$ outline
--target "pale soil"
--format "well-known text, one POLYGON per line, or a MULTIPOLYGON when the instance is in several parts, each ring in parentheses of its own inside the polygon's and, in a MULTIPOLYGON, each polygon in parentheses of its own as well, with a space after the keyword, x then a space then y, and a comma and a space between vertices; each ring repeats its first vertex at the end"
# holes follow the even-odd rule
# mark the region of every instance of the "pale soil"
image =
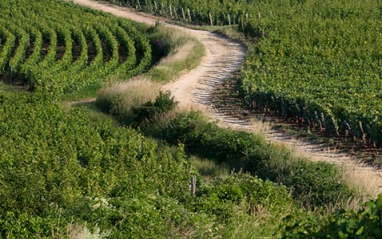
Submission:
POLYGON ((327 150, 321 145, 299 141, 275 130, 266 130, 267 126, 255 121, 243 120, 216 109, 214 107, 211 102, 212 93, 218 83, 224 81, 240 68, 245 57, 246 49, 244 45, 210 32, 191 29, 175 25, 164 23, 162 19, 151 15, 135 12, 127 8, 123 8, 95 2, 88 0, 73 0, 73 2, 82 5, 108 12, 117 16, 126 18, 151 25, 154 25, 156 21, 160 21, 165 25, 190 34, 202 42, 205 48, 205 55, 202 59, 200 65, 193 70, 183 74, 178 80, 165 85, 163 90, 170 90, 182 107, 192 107, 203 111, 212 119, 218 120, 220 126, 249 131, 257 130, 261 130, 269 141, 279 144, 292 149, 298 154, 309 158, 316 161, 325 161, 339 165, 345 170, 349 183, 362 187, 364 191, 374 196, 382 192, 382 173, 368 167, 364 167, 356 162, 356 159, 352 158, 345 153, 340 153, 335 150, 327 150))

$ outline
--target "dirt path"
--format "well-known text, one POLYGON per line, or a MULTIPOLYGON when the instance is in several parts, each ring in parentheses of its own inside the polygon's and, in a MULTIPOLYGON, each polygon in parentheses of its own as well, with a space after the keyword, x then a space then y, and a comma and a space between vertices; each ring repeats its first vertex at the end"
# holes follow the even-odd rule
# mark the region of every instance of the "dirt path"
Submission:
MULTIPOLYGON (((170 90, 181 106, 196 106, 198 110, 202 110, 213 119, 217 119, 221 127, 229 127, 240 130, 253 131, 254 128, 264 128, 264 125, 258 126, 259 122, 254 123, 247 119, 240 119, 229 114, 227 110, 217 109, 212 105, 212 94, 216 86, 234 74, 240 67, 245 57, 246 50, 245 46, 216 34, 206 31, 194 30, 179 26, 162 22, 161 19, 151 15, 134 12, 130 9, 100 3, 88 0, 73 0, 74 3, 111 13, 117 16, 152 25, 157 21, 161 21, 164 25, 183 31, 192 35, 205 45, 206 55, 201 59, 201 64, 193 70, 182 75, 179 79, 164 86, 163 90, 170 90)), ((344 153, 325 149, 322 145, 299 141, 289 136, 275 130, 267 130, 263 132, 269 141, 291 148, 297 153, 317 161, 324 161, 334 163, 344 167, 350 182, 355 182, 359 185, 363 186, 369 193, 376 195, 382 192, 382 188, 378 187, 382 184, 382 173, 375 170, 375 169, 357 164, 355 159, 352 158, 344 153)))

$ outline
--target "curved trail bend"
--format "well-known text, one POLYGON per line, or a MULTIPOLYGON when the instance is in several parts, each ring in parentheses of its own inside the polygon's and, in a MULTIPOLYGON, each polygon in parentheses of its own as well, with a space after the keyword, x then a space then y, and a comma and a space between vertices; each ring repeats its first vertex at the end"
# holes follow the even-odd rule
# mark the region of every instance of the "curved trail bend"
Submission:
MULTIPOLYGON (((233 75, 235 71, 239 70, 245 58, 246 50, 245 46, 241 44, 216 34, 210 32, 198 30, 194 30, 184 27, 166 23, 162 23, 165 25, 187 33, 198 39, 205 46, 205 55, 202 59, 200 65, 193 70, 185 73, 176 81, 164 85, 163 90, 169 90, 181 106, 194 107, 205 112, 211 119, 215 119, 219 121, 219 125, 223 127, 228 127, 239 130, 253 131, 254 124, 247 120, 240 119, 227 113, 220 111, 213 107, 212 102, 212 94, 217 85, 226 80, 233 75)), ((304 156, 307 156, 316 161, 324 161, 333 163, 343 166, 350 180, 366 188, 369 193, 376 195, 382 192, 382 173, 370 167, 363 167, 357 164, 356 160, 345 154, 325 149, 322 145, 299 141, 275 130, 268 130, 263 133, 268 140, 291 148, 304 156)), ((146 14, 134 12, 130 9, 96 2, 89 0, 73 0, 74 3, 89 7, 110 13, 120 17, 127 18, 131 20, 152 25, 161 18, 146 14)))

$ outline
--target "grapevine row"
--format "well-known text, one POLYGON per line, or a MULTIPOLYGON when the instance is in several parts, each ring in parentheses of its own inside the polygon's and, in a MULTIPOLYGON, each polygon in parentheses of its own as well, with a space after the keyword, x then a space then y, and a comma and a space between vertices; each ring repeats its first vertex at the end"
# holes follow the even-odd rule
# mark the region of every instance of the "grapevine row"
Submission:
POLYGON ((334 1, 304 0, 300 1, 291 0, 279 1, 213 0, 206 1, 190 0, 109 0, 124 6, 128 6, 174 19, 182 20, 196 24, 209 25, 238 25, 238 29, 256 43, 252 45, 242 73, 242 86, 248 104, 262 110, 281 115, 286 118, 298 121, 332 134, 359 137, 365 142, 369 139, 372 143, 382 145, 382 76, 381 72, 382 58, 382 44, 380 4, 376 1, 369 0, 361 5, 354 0, 340 2, 334 1))
POLYGON ((62 2, 48 1, 43 4, 38 2, 29 3, 25 0, 15 2, 8 0, 2 3, 5 7, 0 10, 1 15, 0 20, 3 24, 0 30, 0 37, 2 41, 0 59, 0 75, 3 80, 8 79, 7 75, 10 71, 14 77, 18 78, 18 82, 22 81, 32 89, 53 95, 70 92, 97 82, 104 81, 115 75, 127 78, 144 70, 151 64, 151 47, 146 37, 128 22, 96 11, 83 9, 70 3, 62 2))
POLYGON ((380 28, 382 22, 377 3, 373 1, 366 1, 364 5, 359 5, 357 1, 348 1, 343 5, 339 5, 334 2, 325 3, 314 0, 307 0, 299 2, 284 2, 280 7, 275 3, 265 3, 259 4, 263 10, 262 18, 250 17, 249 21, 244 30, 247 35, 253 37, 257 42, 252 48, 246 60, 242 73, 242 86, 249 104, 259 109, 281 115, 288 119, 298 121, 317 129, 326 131, 330 134, 359 138, 365 143, 369 142, 375 145, 382 145, 382 76, 381 72, 382 60, 382 36, 380 28))

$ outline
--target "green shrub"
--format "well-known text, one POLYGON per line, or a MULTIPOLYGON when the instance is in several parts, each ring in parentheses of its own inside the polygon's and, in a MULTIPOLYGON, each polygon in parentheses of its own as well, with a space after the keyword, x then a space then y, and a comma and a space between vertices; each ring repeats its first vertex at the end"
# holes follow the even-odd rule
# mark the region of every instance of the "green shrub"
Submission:
POLYGON ((132 108, 132 125, 135 126, 154 123, 158 118, 162 117, 167 113, 172 110, 176 107, 177 103, 171 95, 169 91, 165 93, 160 91, 154 102, 150 100, 141 106, 137 106, 132 108))
POLYGON ((330 205, 337 206, 336 203, 340 203, 342 198, 348 199, 352 194, 351 190, 346 186, 341 178, 341 172, 334 166, 330 164, 321 162, 311 163, 305 160, 301 160, 292 164, 289 169, 284 183, 293 189, 293 195, 307 206, 313 205, 320 206, 330 205))
POLYGON ((125 84, 117 84, 103 90, 99 95, 96 102, 97 107, 103 111, 111 114, 117 117, 120 122, 125 125, 129 125, 135 127, 152 124, 176 107, 177 103, 172 96, 170 92, 165 92, 154 90, 158 86, 152 83, 145 86, 146 81, 141 81, 136 81, 128 82, 125 84), (143 87, 148 89, 146 91, 142 91, 143 87), (155 95, 156 95, 155 99, 151 99, 155 95))
MULTIPOLYGON (((189 194, 190 164, 186 159, 182 148, 171 149, 145 137, 133 130, 114 126, 112 121, 92 121, 79 107, 65 111, 57 104, 36 101, 27 94, 19 93, 14 95, 3 95, 0 107, 1 120, 0 127, 0 196, 0 238, 31 238, 37 235, 50 238, 60 219, 60 230, 64 231, 68 224, 74 221, 87 222, 93 228, 103 216, 101 212, 93 217, 87 217, 92 211, 92 207, 101 198, 117 206, 117 200, 125 198, 131 202, 140 200, 142 205, 155 208, 154 202, 138 195, 145 194, 163 198, 163 203, 180 200, 189 194), (58 208, 62 213, 52 212, 52 208, 58 208)), ((160 210, 151 222, 155 230, 166 226, 166 218, 159 222, 160 210)), ((103 232, 117 230, 119 221, 110 220, 109 227, 100 227, 103 232)), ((130 214, 130 221, 139 220, 140 214, 130 214)), ((145 231, 134 231, 137 235, 145 231)))
POLYGON ((344 238, 382 238, 382 195, 379 195, 378 199, 367 202, 363 206, 359 211, 346 211, 342 210, 334 213, 332 215, 320 217, 318 216, 304 216, 297 219, 289 216, 280 227, 279 234, 279 238, 325 238, 341 239, 344 238))
POLYGON ((1 213, 0 218, 0 237, 3 238, 15 239, 34 238, 51 238, 52 234, 56 236, 56 238, 63 238, 66 234, 66 226, 69 222, 64 219, 60 219, 58 214, 54 216, 50 215, 42 217, 28 214, 9 211, 5 213, 1 213))
POLYGON ((325 163, 316 163, 292 156, 291 152, 285 148, 267 143, 261 136, 245 132, 219 128, 216 124, 208 122, 198 112, 192 112, 186 115, 180 115, 168 123, 162 130, 162 137, 172 144, 183 143, 188 152, 223 163, 230 165, 231 169, 242 170, 258 176, 263 179, 268 179, 285 185, 293 190, 293 197, 298 200, 305 206, 313 208, 318 207, 325 206, 345 201, 354 194, 344 183, 340 171, 336 169, 336 166, 325 163))
POLYGON ((198 194, 194 204, 197 211, 215 215, 223 220, 231 219, 235 213, 234 207, 245 204, 248 206, 244 210, 249 215, 255 216, 260 212, 265 212, 274 216, 280 215, 286 212, 293 202, 293 201, 285 186, 281 186, 269 181, 264 181, 256 177, 240 173, 230 175, 226 180, 216 180, 211 183, 211 185, 202 187, 198 194))

